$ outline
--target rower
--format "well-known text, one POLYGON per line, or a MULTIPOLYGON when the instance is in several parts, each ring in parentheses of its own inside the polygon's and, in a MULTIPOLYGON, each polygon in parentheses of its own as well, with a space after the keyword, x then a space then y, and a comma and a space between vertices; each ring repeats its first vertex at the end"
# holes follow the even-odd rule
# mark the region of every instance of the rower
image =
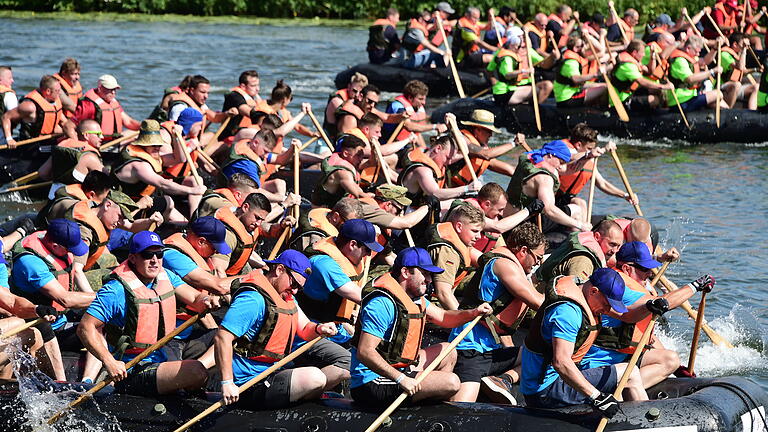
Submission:
MULTIPOLYGON (((273 88, 270 98, 267 102, 274 112, 275 114, 279 116, 283 123, 289 123, 293 118, 290 112, 287 108, 288 104, 293 100, 292 88, 281 79, 277 81, 276 85, 273 88)), ((320 137, 319 132, 315 131, 314 132, 302 124, 297 123, 294 127, 294 130, 299 134, 310 137, 320 137)), ((308 110, 302 109, 301 114, 302 118, 308 110)))
MULTIPOLYGON (((742 84, 742 78, 751 71, 746 68, 747 51, 750 45, 749 37, 744 33, 736 31, 731 34, 728 38, 729 42, 729 46, 723 46, 721 64, 723 71, 724 82, 721 87, 724 100, 732 109, 742 94, 744 100, 749 101, 757 90, 756 86, 749 84, 742 84)), ((754 97, 755 103, 750 109, 756 109, 756 97, 754 97)))
POLYGON ((330 237, 319 240, 306 252, 310 259, 312 271, 303 290, 297 295, 297 301, 310 319, 317 322, 336 322, 339 333, 332 340, 338 343, 346 343, 354 335, 353 318, 355 304, 360 304, 362 286, 361 280, 364 270, 363 260, 374 252, 379 253, 384 249, 376 240, 376 229, 370 222, 360 219, 350 219, 342 224, 336 237, 330 237))
MULTIPOLYGON (((648 249, 654 251, 653 258, 663 262, 673 262, 680 258, 679 252, 673 247, 662 253, 657 247, 658 239, 658 232, 653 232, 653 228, 648 220, 642 217, 632 218, 624 218, 607 215, 604 220, 610 220, 619 225, 623 232, 624 243, 627 243, 636 241, 644 243, 648 249)), ((606 262, 608 267, 614 268, 616 265, 616 255, 608 257, 606 262)), ((596 226, 600 226, 599 222, 596 226)))
POLYGON ((711 16, 718 28, 714 28, 709 20, 702 21, 703 27, 702 36, 707 39, 715 39, 721 34, 728 36, 739 28, 739 18, 741 14, 740 7, 738 0, 717 0, 711 10, 711 16))
MULTIPOLYGON (((161 135, 161 129, 159 123, 154 120, 142 120, 138 139, 129 144, 120 154, 120 159, 112 168, 112 176, 116 181, 118 188, 132 198, 137 199, 143 196, 153 196, 153 206, 146 211, 150 215, 156 212, 161 213, 165 221, 186 221, 185 217, 176 209, 170 195, 188 195, 191 201, 199 199, 206 190, 205 185, 186 185, 176 183, 159 175, 162 171, 162 159, 160 155, 160 148, 166 144, 161 135), (164 193, 159 195, 156 191, 164 193)), ((196 210, 190 202, 190 211, 196 210)))
POLYGON ((397 27, 400 15, 396 8, 390 7, 386 12, 385 18, 377 19, 369 28, 369 38, 367 44, 368 59, 371 64, 384 64, 393 60, 397 55, 400 48, 400 39, 397 33, 397 27))
POLYGON ((571 7, 565 4, 560 4, 555 10, 555 12, 549 15, 546 30, 552 33, 553 40, 557 43, 558 47, 553 47, 552 51, 557 51, 560 47, 564 47, 570 35, 574 29, 580 14, 573 11, 571 7))
MULTIPOLYGON (((14 82, 12 68, 9 66, 0 65, 0 120, 6 112, 18 107, 18 100, 15 92, 12 87, 14 82)), ((5 134, 5 127, 3 126, 0 130, 0 145, 6 145, 5 134)))
MULTIPOLYGON (((486 69, 491 73, 492 91, 495 103, 500 106, 521 104, 532 99, 530 74, 535 72, 533 66, 529 65, 524 38, 519 35, 509 36, 502 49, 496 50, 486 69)), ((546 57, 540 55, 537 51, 530 49, 530 58, 534 65, 545 69, 549 67, 560 57, 560 51, 556 49, 546 57)), ((553 88, 552 82, 547 80, 539 80, 536 84, 538 101, 545 101, 551 93, 553 88)))
POLYGON ((537 13, 532 21, 527 22, 523 27, 524 31, 528 32, 531 43, 531 48, 542 56, 546 56, 548 52, 552 49, 549 45, 549 41, 547 36, 546 29, 549 19, 545 13, 537 13))
MULTIPOLYGON (((7 145, 11 148, 15 147, 16 140, 11 136, 13 127, 17 124, 21 123, 19 139, 27 139, 45 135, 66 133, 70 137, 76 137, 72 124, 63 114, 60 98, 61 86, 57 80, 48 74, 41 78, 38 88, 26 94, 17 107, 7 110, 2 116, 2 126, 7 145)), ((51 144, 55 142, 52 138, 42 142, 38 148, 40 153, 49 153, 51 149, 51 144)))
MULTIPOLYGON (((427 85, 421 81, 417 80, 412 80, 407 82, 403 89, 403 93, 397 97, 387 105, 385 112, 388 114, 398 114, 407 113, 408 117, 404 122, 402 129, 394 141, 407 139, 410 133, 415 133, 418 141, 419 147, 424 148, 426 147, 421 133, 432 131, 439 133, 444 133, 447 129, 446 125, 442 123, 431 123, 426 114, 425 107, 429 89, 427 85)), ((382 140, 389 140, 396 127, 396 123, 385 123, 382 129, 382 140)))
MULTIPOLYGON (((452 55, 450 50, 444 50, 442 39, 440 36, 441 43, 436 43, 434 38, 430 40, 430 30, 429 15, 419 14, 408 22, 402 40, 402 48, 406 57, 403 67, 407 69, 427 69, 431 67, 442 68, 449 64, 449 59, 452 55)), ((439 10, 434 13, 445 13, 439 10)), ((441 1, 449 8, 451 6, 441 1)), ((438 30, 436 35, 441 35, 438 30)))
POLYGON ((454 292, 462 281, 469 280, 470 273, 474 270, 472 266, 470 249, 481 236, 484 222, 484 216, 482 212, 473 206, 464 205, 454 208, 446 222, 439 223, 431 226, 425 235, 424 240, 426 247, 437 266, 446 270, 434 277, 435 296, 440 302, 441 307, 447 310, 454 310, 458 308, 459 304, 454 292))
POLYGON ((99 77, 97 87, 87 91, 79 101, 74 115, 72 119, 75 125, 87 119, 91 119, 99 122, 106 143, 121 136, 124 128, 131 130, 139 130, 141 124, 128 115, 116 98, 117 91, 121 88, 114 76, 106 74, 99 77))
POLYGON ((198 217, 213 215, 218 208, 227 207, 240 207, 247 196, 258 191, 258 183, 246 174, 240 173, 234 173, 228 180, 227 187, 213 190, 208 189, 203 196, 196 212, 192 218, 193 220, 198 217))
POLYGON ((163 268, 164 246, 156 232, 142 231, 131 237, 129 257, 114 270, 84 315, 77 330, 78 335, 89 352, 102 361, 107 372, 114 381, 116 392, 151 397, 174 393, 178 390, 195 390, 201 388, 207 380, 207 370, 198 360, 168 361, 164 349, 154 351, 128 373, 124 364, 175 329, 176 297, 191 310, 201 311, 218 306, 218 298, 196 290, 185 283, 174 273, 163 268), (102 332, 105 332, 110 349, 103 342, 102 332))
MULTIPOLYGON (((459 122, 464 126, 460 128, 461 136, 453 139, 464 139, 475 174, 479 177, 488 169, 501 174, 512 176, 515 168, 497 158, 509 152, 516 146, 516 142, 502 144, 492 148, 488 145, 494 133, 502 133, 499 129, 495 127, 495 117, 492 112, 481 109, 474 109, 469 120, 459 122)), ((473 178, 463 158, 449 166, 446 175, 448 187, 469 185, 473 178)), ((447 113, 445 118, 447 124, 455 120, 455 114, 447 113)), ((524 136, 520 135, 515 138, 517 140, 524 136)))
MULTIPOLYGON (((700 36, 692 35, 685 42, 682 49, 676 49, 670 56, 669 60, 670 64, 669 79, 675 86, 674 91, 682 108, 686 112, 691 112, 706 107, 714 109, 718 99, 718 89, 704 91, 699 88, 704 81, 708 80, 722 70, 722 66, 717 66, 711 69, 700 71, 700 61, 697 57, 703 46, 704 41, 700 36)), ((712 50, 702 60, 703 64, 709 64, 717 54, 717 50, 712 50)), ((678 104, 668 90, 667 98, 669 107, 673 107, 678 104)), ((720 104, 721 108, 727 109, 728 105, 721 99, 720 104)))
POLYGON ((426 400, 434 401, 447 400, 453 396, 459 388, 459 379, 453 371, 457 353, 453 349, 419 385, 413 379, 446 348, 447 342, 420 348, 427 320, 442 327, 451 328, 461 325, 476 317, 488 314, 492 308, 485 302, 467 310, 447 311, 431 303, 425 295, 433 275, 442 273, 443 269, 435 266, 426 250, 414 247, 403 249, 398 255, 391 270, 370 283, 371 290, 363 299, 352 350, 351 381, 351 394, 354 401, 373 408, 392 403, 402 391, 409 395, 408 402, 415 403, 426 400))
MULTIPOLYGON (((540 264, 546 248, 546 240, 536 226, 530 223, 525 223, 513 229, 506 236, 507 246, 498 247, 481 257, 476 271, 464 290, 459 310, 475 308, 479 304, 487 302, 494 311, 485 321, 473 328, 457 346, 458 355, 455 370, 461 381, 460 391, 450 400, 460 402, 475 402, 482 386, 494 402, 517 404, 511 392, 512 384, 519 381, 520 349, 509 344, 512 335, 525 317, 529 309, 538 310, 544 300, 544 295, 536 291, 528 278, 533 267, 540 264), (501 337, 508 338, 503 345, 501 337)), ((450 337, 454 338, 463 328, 454 328, 450 337)))
POLYGON ((363 212, 362 202, 355 198, 349 197, 345 197, 341 199, 330 209, 322 207, 316 207, 311 209, 307 212, 302 211, 299 218, 298 227, 294 232, 288 242, 289 247, 298 250, 305 251, 312 246, 318 241, 324 238, 335 237, 339 234, 339 229, 346 220, 362 218, 363 212))
POLYGON ((78 61, 73 58, 66 58, 61 65, 58 73, 51 75, 58 80, 62 87, 62 91, 60 98, 64 112, 67 117, 72 117, 75 113, 78 101, 83 95, 83 89, 80 80, 81 67, 78 61))
MULTIPOLYGON (((610 45, 617 46, 622 46, 635 39, 634 28, 639 22, 639 13, 634 8, 629 8, 624 11, 623 17, 614 16, 615 21, 608 27, 608 31, 606 38, 610 45), (626 40, 624 40, 624 35, 626 35, 626 40)), ((610 8, 613 8, 613 1, 609 1, 610 8)))
POLYGON ((581 212, 579 206, 571 204, 558 207, 555 197, 560 185, 559 174, 564 170, 571 157, 571 153, 566 143, 558 140, 545 144, 541 149, 521 154, 514 174, 511 178, 506 191, 510 202, 504 215, 509 215, 522 209, 530 204, 532 200, 538 198, 545 204, 542 215, 542 228, 544 233, 556 230, 558 226, 563 226, 575 231, 589 231, 593 226, 584 220, 585 214, 581 212))
POLYGON ((494 52, 497 48, 489 44, 481 38, 481 27, 479 23, 480 17, 480 10, 475 7, 468 7, 463 17, 459 18, 453 37, 451 49, 457 65, 461 69, 471 69, 484 68, 490 59, 490 55, 485 55, 481 49, 485 49, 488 52, 494 52))
MULTIPOLYGON (((188 108, 192 108, 204 115, 209 122, 215 122, 220 123, 229 116, 237 115, 238 109, 231 109, 225 112, 213 112, 206 104, 210 89, 210 81, 202 75, 194 75, 189 82, 188 88, 184 91, 171 97, 168 109, 168 118, 172 121, 177 121, 179 116, 184 109, 188 108)), ((203 140, 206 141, 207 136, 203 136, 203 140)))
POLYGON ((314 189, 311 198, 312 204, 316 206, 332 207, 340 198, 349 195, 359 198, 373 195, 364 191, 359 187, 360 177, 358 170, 363 161, 365 145, 364 141, 353 135, 342 135, 336 142, 336 152, 322 162, 321 167, 323 176, 314 189))
POLYGON ((337 120, 336 111, 341 107, 343 103, 350 99, 357 100, 361 100, 363 95, 361 90, 368 85, 368 78, 357 71, 351 78, 346 88, 337 91, 329 96, 325 112, 323 127, 329 137, 334 138, 337 134, 337 127, 336 129, 337 120))
POLYGON ((386 114, 376 109, 376 105, 380 102, 380 90, 370 83, 362 89, 362 98, 358 100, 347 100, 341 105, 335 114, 337 137, 344 133, 347 133, 353 129, 358 127, 358 122, 366 113, 373 113, 385 121, 399 121, 403 115, 386 114))
POLYGON ((50 199, 60 187, 82 182, 91 171, 104 171, 104 166, 101 158, 100 147, 103 136, 99 124, 93 120, 84 120, 77 127, 77 139, 68 138, 60 142, 53 148, 50 156, 38 171, 42 180, 53 180, 54 184, 49 193, 50 199))
POLYGON ((401 140, 383 144, 378 143, 382 136, 382 128, 384 124, 381 118, 370 112, 365 114, 362 118, 358 120, 358 128, 349 130, 347 134, 353 135, 361 139, 365 144, 365 156, 367 159, 361 166, 360 172, 361 178, 361 184, 364 189, 377 183, 381 183, 384 177, 379 166, 379 162, 373 147, 374 143, 378 144, 379 151, 390 172, 394 171, 398 160, 398 152, 404 147, 409 144, 417 144, 418 135, 406 131, 405 137, 401 140))
POLYGON ((590 276, 595 270, 606 266, 607 261, 617 252, 623 243, 624 235, 621 228, 616 222, 609 220, 604 220, 595 227, 594 231, 575 232, 570 234, 567 240, 551 252, 550 256, 544 261, 534 275, 539 284, 546 284, 559 276, 574 276, 584 279, 590 276))
POLYGON ((514 9, 507 6, 503 6, 493 20, 490 19, 490 10, 489 13, 488 20, 483 29, 484 33, 483 40, 495 49, 488 51, 483 49, 484 52, 493 53, 498 46, 502 46, 506 39, 507 28, 510 26, 515 26, 514 20, 516 17, 516 13, 514 9))
MULTIPOLYGON (((563 54, 559 64, 555 68, 555 81, 553 87, 556 102, 558 107, 565 108, 580 108, 586 106, 599 104, 606 92, 605 84, 594 84, 586 85, 589 81, 593 81, 602 75, 603 65, 599 65, 594 70, 590 70, 590 61, 582 56, 585 50, 585 42, 579 37, 572 35, 566 43, 566 50, 563 54)), ((598 56, 599 53, 592 53, 598 56)))
POLYGON ((112 186, 112 180, 108 175, 101 171, 91 171, 85 177, 82 183, 75 183, 58 189, 54 194, 53 198, 46 203, 39 212, 35 221, 38 226, 43 227, 48 225, 47 215, 51 212, 51 207, 55 205, 60 201, 67 200, 83 201, 87 200, 92 202, 96 205, 100 204, 107 196, 112 186))
MULTIPOLYGON (((59 312, 72 308, 83 308, 88 306, 95 296, 89 286, 79 285, 80 291, 76 291, 73 273, 74 257, 87 255, 89 247, 82 241, 78 224, 65 219, 56 219, 51 221, 47 230, 30 233, 14 246, 10 282, 12 292, 37 304, 52 306, 59 312)), ((51 360, 55 380, 65 380, 64 370, 61 358, 61 350, 77 351, 83 347, 74 335, 75 327, 68 323, 68 317, 62 313, 51 326, 55 335, 44 335, 46 353, 51 360), (61 340, 61 348, 56 336, 61 340)), ((89 362, 84 373, 84 377, 95 381, 100 365, 89 362)))
POLYGON ((171 87, 165 88, 163 92, 163 95, 159 104, 155 106, 153 110, 148 117, 150 119, 156 120, 161 123, 168 121, 168 108, 173 96, 186 92, 193 75, 185 75, 179 83, 179 84, 171 87))
POLYGON ((651 32, 647 32, 643 37, 643 42, 649 43, 653 41, 656 41, 666 34, 673 37, 672 33, 680 30, 675 24, 675 23, 668 14, 663 13, 658 15, 653 24, 651 32))
MULTIPOLYGON (((626 285, 622 302, 630 310, 619 317, 609 314, 601 316, 601 328, 596 339, 582 361, 586 369, 626 362, 636 350, 641 337, 651 319, 651 315, 659 315, 678 307, 698 292, 710 292, 716 283, 711 275, 702 276, 678 290, 668 292, 663 296, 658 296, 654 288, 648 286, 648 279, 653 277, 652 269, 660 267, 661 263, 653 259, 649 250, 645 244, 640 242, 630 242, 623 245, 616 255, 617 260, 616 269, 626 285)), ((643 384, 646 389, 658 384, 680 368, 680 372, 689 372, 684 366, 680 366, 680 358, 676 351, 664 348, 663 344, 651 334, 652 345, 644 347, 644 352, 638 365, 643 384)))
POLYGON ((257 99, 260 99, 258 94, 260 89, 260 78, 257 70, 246 70, 241 73, 238 79, 238 85, 230 89, 230 93, 225 96, 222 111, 227 112, 232 108, 237 108, 238 114, 232 117, 229 123, 219 136, 219 140, 224 140, 234 135, 239 129, 244 128, 251 127, 252 124, 250 118, 251 112, 257 104, 257 99))
POLYGON ((382 184, 376 188, 374 198, 365 198, 361 200, 362 211, 359 218, 366 220, 381 228, 382 234, 379 238, 381 244, 386 247, 392 239, 392 230, 406 230, 419 226, 426 221, 431 209, 429 205, 424 203, 415 207, 409 196, 406 188, 398 185, 382 184), (410 206, 412 211, 405 212, 410 206))
MULTIPOLYGON (((268 272, 263 275, 259 272, 252 272, 239 280, 239 287, 235 291, 231 305, 223 319, 215 339, 217 365, 221 371, 222 399, 225 405, 240 401, 240 406, 250 409, 272 409, 285 408, 298 401, 319 399, 325 390, 332 388, 339 383, 325 375, 325 370, 333 366, 307 365, 306 357, 319 346, 326 348, 333 343, 323 338, 294 362, 294 367, 281 370, 270 375, 241 395, 238 387, 262 373, 270 366, 290 353, 296 339, 312 340, 320 336, 333 336, 338 332, 333 322, 318 324, 310 321, 294 301, 294 297, 302 288, 311 274, 310 263, 306 256, 297 251, 289 249, 285 251, 274 260, 268 261, 268 272), (277 323, 268 327, 268 323, 277 323)), ((349 353, 342 349, 344 365, 349 366, 349 353)))
MULTIPOLYGON (((674 85, 670 81, 663 84, 648 79, 643 76, 645 68, 641 62, 645 54, 645 43, 636 39, 629 42, 625 51, 620 52, 617 58, 616 65, 609 74, 610 81, 627 110, 636 111, 648 111, 655 110, 661 103, 660 97, 654 94, 649 94, 644 96, 634 95, 635 90, 640 87, 656 92, 666 90, 670 91, 674 89, 674 85)), ((609 97, 608 106, 613 108, 613 102, 609 97)))
MULTIPOLYGON (((580 404, 590 404, 597 413, 610 418, 619 411, 617 399, 611 394, 618 387, 618 377, 622 376, 627 367, 626 363, 589 369, 579 369, 578 364, 591 346, 597 334, 597 316, 608 312, 625 313, 627 309, 622 302, 625 286, 620 276, 612 269, 603 268, 596 271, 586 282, 571 276, 559 277, 550 283, 547 296, 532 323, 522 351, 522 366, 520 388, 528 407, 553 409, 580 404)), ((623 401, 648 400, 639 371, 635 367, 631 372, 623 393, 623 401)))

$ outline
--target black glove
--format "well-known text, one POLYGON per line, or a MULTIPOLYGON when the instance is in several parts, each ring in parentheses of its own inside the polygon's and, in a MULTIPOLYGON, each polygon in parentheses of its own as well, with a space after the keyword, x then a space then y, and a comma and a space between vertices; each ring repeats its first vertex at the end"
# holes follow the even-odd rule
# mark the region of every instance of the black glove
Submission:
POLYGON ((529 205, 525 206, 529 213, 529 215, 532 215, 540 213, 544 208, 544 204, 540 199, 536 198, 529 205))
POLYGON ((653 315, 660 316, 669 311, 669 303, 665 298, 659 297, 646 302, 646 307, 653 315))
POLYGON ((440 200, 435 197, 431 195, 424 195, 422 202, 429 207, 429 212, 427 218, 430 224, 436 223, 440 222, 441 206, 440 200))
POLYGON ((36 231, 36 227, 33 220, 29 218, 22 219, 17 227, 17 230, 22 230, 22 238, 36 231))
POLYGON ((704 275, 689 284, 690 285, 700 292, 704 292, 709 293, 714 288, 715 284, 715 278, 710 275, 704 275))
POLYGON ((35 311, 38 317, 43 317, 48 315, 57 316, 58 316, 58 312, 54 307, 50 306, 43 305, 40 305, 36 306, 35 311))
POLYGON ((608 418, 612 418, 619 411, 619 407, 618 402, 613 395, 605 393, 601 393, 597 398, 592 400, 591 404, 594 410, 599 413, 608 418))

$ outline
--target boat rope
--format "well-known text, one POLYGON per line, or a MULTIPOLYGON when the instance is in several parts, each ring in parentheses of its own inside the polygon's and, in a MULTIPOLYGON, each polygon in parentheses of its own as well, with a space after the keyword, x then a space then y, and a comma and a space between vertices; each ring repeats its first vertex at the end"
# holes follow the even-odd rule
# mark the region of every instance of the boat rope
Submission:
POLYGON ((754 432, 754 416, 753 411, 757 413, 762 421, 763 427, 758 430, 768 431, 768 422, 765 415, 760 409, 761 406, 752 397, 749 393, 740 387, 734 384, 726 382, 712 382, 695 387, 697 391, 707 387, 720 387, 729 390, 737 396, 745 405, 750 416, 751 424, 750 430, 754 432), (753 405, 755 409, 751 409, 753 405))

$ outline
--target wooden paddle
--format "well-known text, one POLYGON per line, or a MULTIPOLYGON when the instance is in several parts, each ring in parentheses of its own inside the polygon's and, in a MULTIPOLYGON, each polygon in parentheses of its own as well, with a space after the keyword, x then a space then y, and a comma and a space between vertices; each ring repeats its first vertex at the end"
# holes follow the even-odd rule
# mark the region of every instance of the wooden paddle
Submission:
MULTIPOLYGON (((449 64, 456 87, 460 98, 465 98, 466 96, 455 64, 452 54, 449 57, 449 64)), ((449 47, 445 31, 442 23, 442 19, 439 13, 436 13, 435 15, 437 22, 439 31, 442 38, 446 53, 450 53, 450 47, 449 47)))
MULTIPOLYGON (((450 343, 422 372, 420 372, 416 378, 416 384, 420 384, 455 348, 458 344, 474 327, 480 320, 483 316, 478 316, 471 321, 450 343)), ((402 392, 394 402, 387 407, 364 432, 375 432, 391 413, 392 413, 403 403, 408 396, 407 392, 402 392)))
POLYGON ((387 144, 391 144, 396 138, 400 133, 404 126, 405 121, 409 118, 405 117, 396 125, 396 126, 393 132, 388 139, 386 143, 387 144))
MULTIPOLYGON (((539 231, 543 233, 543 224, 542 217, 541 213, 537 213, 537 226, 539 231)), ((519 142, 526 152, 528 152, 532 151, 531 147, 524 141, 519 142)))
POLYGON ((479 181, 472 164, 469 155, 469 151, 465 142, 463 136, 458 127, 454 117, 449 120, 449 125, 452 134, 463 157, 464 161, 470 172, 472 178, 474 182, 479 182, 479 181))
POLYGON ((492 89, 489 88, 484 88, 475 94, 469 97, 472 98, 477 98, 487 93, 492 89))
POLYGON ((310 110, 308 114, 314 126, 323 139, 332 154, 335 150, 334 146, 320 124, 313 112, 310 110))
POLYGON ((701 328, 702 328, 704 314, 706 303, 706 296, 707 292, 702 292, 701 300, 700 301, 698 311, 698 315, 696 320, 690 352, 688 366, 688 371, 692 374, 694 374, 694 368, 701 328))
MULTIPOLYGON (((43 135, 36 137, 20 141, 18 141, 14 144, 14 148, 31 144, 35 143, 52 138, 54 138, 63 135, 61 134, 49 134, 47 135, 43 135)), ((10 147, 9 145, 0 146, 0 149, 9 149, 10 147)))
MULTIPOLYGON (((203 313, 197 313, 191 317, 171 332, 140 353, 125 365, 126 370, 129 370, 155 351, 199 320, 203 313)), ((69 411, 78 406, 86 400, 90 398, 97 392, 113 381, 113 377, 107 377, 105 380, 95 385, 85 393, 72 402, 64 409, 56 413, 47 420, 47 424, 51 425, 59 420, 69 411)))
POLYGON ((195 149, 196 154, 201 158, 214 167, 215 169, 220 171, 220 168, 218 164, 202 149, 198 147, 198 148, 195 149))
POLYGON ((655 287, 657 283, 658 283, 660 279, 666 271, 670 264, 670 262, 668 261, 663 263, 661 267, 655 274, 654 278, 651 280, 650 285, 651 287, 655 287))
POLYGON ((116 145, 124 142, 139 135, 139 131, 134 131, 127 133, 123 136, 100 146, 99 151, 103 151, 116 145))
MULTIPOLYGON (((298 146, 294 146, 293 153, 293 166, 294 194, 301 196, 300 187, 300 172, 301 168, 300 157, 300 149, 298 146)), ((297 203, 294 207, 294 216, 297 222, 298 222, 300 210, 300 203, 297 203)))
POLYGON ((197 186, 204 186, 203 180, 199 174, 195 163, 191 156, 190 152, 187 146, 186 142, 180 132, 178 131, 175 132, 177 140, 185 156, 186 160, 189 165, 191 173, 197 186))
MULTIPOLYGON (((613 395, 616 399, 620 397, 630 377, 633 370, 637 364, 644 350, 639 347, 645 347, 649 341, 658 316, 654 315, 651 319, 638 344, 638 349, 633 353, 613 395)), ((596 432, 603 432, 609 420, 607 417, 603 417, 600 421, 596 430, 596 432)))
MULTIPOLYGON (((372 140, 371 145, 381 171, 383 173, 385 180, 387 184, 392 185, 393 183, 391 179, 388 166, 382 155, 381 149, 377 140, 372 140)), ((415 245, 410 229, 406 228, 405 233, 409 246, 414 247, 415 245)))
POLYGON ((594 195, 596 183, 597 167, 598 158, 595 158, 591 176, 590 183, 587 207, 587 217, 586 221, 590 223, 592 219, 593 207, 594 195))
MULTIPOLYGON (((297 357, 305 352, 318 342, 322 338, 318 336, 311 341, 305 344, 268 368, 261 373, 238 388, 240 395, 253 386, 266 378, 271 374, 281 368, 286 364, 292 361, 297 357)), ((217 401, 199 414, 191 419, 181 426, 172 432, 181 432, 186 430, 205 417, 219 409, 225 404, 221 401, 217 401)))
POLYGON ((531 48, 529 35, 528 31, 524 31, 525 43, 525 48, 528 65, 530 71, 529 76, 531 84, 532 100, 534 111, 537 130, 541 133, 542 129, 537 90, 535 79, 535 71, 532 60, 530 50, 531 48))
MULTIPOLYGON (((232 117, 228 116, 221 124, 214 134, 202 147, 204 149, 208 148, 212 144, 218 142, 218 139, 221 134, 228 125, 232 117)), ((202 136, 202 130, 201 133, 202 136)), ((203 151, 200 152, 203 153, 203 151)))
MULTIPOLYGON (((630 184, 617 153, 615 150, 611 150, 611 155, 614 161, 618 171, 627 191, 631 198, 635 198, 634 192, 633 192, 630 184)), ((637 214, 642 217, 643 213, 638 203, 634 203, 633 206, 637 214)))
MULTIPOLYGON (((629 116, 616 90, 611 83, 605 71, 601 71, 601 73, 605 82, 609 97, 621 121, 625 122, 629 122, 629 116)), ((594 45, 589 37, 584 37, 590 47, 593 57, 598 63, 598 69, 600 61, 597 53, 598 53, 594 45)), ((580 21, 578 25, 581 25, 580 21)))
POLYGON ((0 190, 0 194, 31 189, 35 189, 50 186, 52 183, 52 181, 48 181, 46 182, 31 184, 20 186, 13 187, 6 189, 0 190))
POLYGON ((0 335, 0 340, 6 339, 11 337, 29 328, 39 324, 46 320, 43 318, 38 318, 34 320, 27 322, 1 334, 0 335))
POLYGON ((311 138, 307 141, 307 142, 303 144, 299 150, 299 151, 303 151, 304 150, 310 145, 319 139, 316 136, 311 138))
POLYGON ((493 9, 489 9, 489 25, 491 25, 494 30, 497 40, 497 45, 500 50, 502 47, 502 42, 500 34, 496 25, 496 22, 494 14, 493 9))
MULTIPOLYGON (((681 106, 677 95, 674 89, 670 91, 675 102, 679 112, 687 128, 691 131, 691 127, 688 121, 684 111, 681 106)), ((654 51, 652 51, 653 55, 656 60, 657 64, 661 64, 661 59, 659 55, 654 51)), ((664 70, 664 76, 668 79, 668 70, 664 70)))
POLYGON ((22 185, 30 182, 39 178, 39 171, 36 171, 31 173, 24 176, 18 178, 10 182, 10 183, 18 185, 22 185))
POLYGON ((721 74, 722 50, 722 44, 720 40, 718 40, 717 53, 717 65, 718 69, 716 81, 716 88, 717 92, 716 97, 716 120, 717 128, 720 128, 721 118, 721 107, 722 93, 720 89, 721 83, 721 74))
POLYGON ((619 17, 614 5, 613 1, 609 1, 608 4, 609 7, 616 24, 618 27, 622 36, 622 39, 624 42, 626 44, 630 42, 626 33, 623 27, 620 22, 621 19, 619 17))

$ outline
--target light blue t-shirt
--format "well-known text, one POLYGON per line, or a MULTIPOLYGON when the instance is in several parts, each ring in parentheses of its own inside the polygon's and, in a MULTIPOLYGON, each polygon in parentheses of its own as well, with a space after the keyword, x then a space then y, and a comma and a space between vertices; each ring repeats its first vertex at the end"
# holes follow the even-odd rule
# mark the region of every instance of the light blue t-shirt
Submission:
MULTIPOLYGON (((266 309, 264 298, 258 291, 248 290, 236 295, 221 323, 221 327, 228 331, 238 338, 244 336, 250 339, 256 336, 261 328, 266 309)), ((233 353, 232 365, 235 384, 239 386, 267 369, 272 364, 254 361, 233 353)))
POLYGON ((222 169, 223 174, 229 179, 236 173, 241 173, 246 175, 255 181, 259 187, 261 187, 260 172, 257 164, 249 159, 240 159, 228 165, 222 169))
MULTIPOLYGON (((41 288, 55 278, 44 261, 35 255, 27 254, 15 260, 11 273, 11 281, 18 290, 24 293, 34 294, 41 290, 41 288)), ((51 325, 54 330, 58 330, 67 323, 66 315, 62 314, 51 325)), ((64 287, 65 290, 70 287, 64 287)))
MULTIPOLYGON (((541 325, 541 335, 545 342, 550 343, 554 337, 570 342, 575 343, 582 320, 582 311, 578 306, 569 302, 556 305, 546 312, 541 325)), ((540 385, 540 379, 543 368, 544 358, 531 352, 524 346, 522 352, 522 366, 520 386, 520 391, 525 395, 531 395, 539 393, 555 382, 559 375, 550 364, 546 367, 544 378, 540 385)))
MULTIPOLYGON (((311 268, 312 272, 307 279, 303 288, 304 294, 311 298, 321 301, 327 301, 333 291, 352 281, 343 271, 337 262, 327 255, 316 255, 310 258, 311 268)), ((337 324, 338 334, 328 339, 339 344, 347 342, 351 339, 351 335, 345 330, 341 324, 337 324)), ((302 340, 297 337, 300 346, 302 340)))
MULTIPOLYGON (((495 349, 502 348, 501 344, 496 342, 493 335, 487 327, 483 325, 476 325, 457 346, 456 350, 474 350, 482 353, 491 351, 495 349)), ((493 270, 493 266, 498 258, 490 259, 483 269, 480 285, 480 298, 484 301, 491 302, 497 299, 507 290, 493 270)), ((453 340, 468 324, 465 324, 452 330, 449 340, 453 340)))
MULTIPOLYGON (((401 113, 405 112, 405 107, 399 100, 395 100, 389 103, 385 111, 388 114, 394 114, 401 113)), ((386 142, 394 131, 397 126, 397 123, 384 123, 382 130, 382 134, 381 141, 386 142)))
MULTIPOLYGON (((171 271, 182 278, 186 277, 191 271, 198 268, 198 266, 191 258, 175 249, 166 247, 163 258, 163 267, 167 270, 171 271)), ((191 326, 176 336, 175 339, 184 340, 188 339, 193 331, 193 327, 191 326)), ((177 327, 183 324, 184 320, 177 319, 177 327)))
MULTIPOLYGON (((626 361, 631 355, 593 345, 583 359, 580 368, 587 369, 608 366, 626 361)), ((646 294, 644 293, 635 291, 626 287, 622 298, 622 302, 625 306, 629 307, 633 305, 646 294)), ((623 322, 607 315, 601 315, 601 327, 620 327, 623 322)))
POLYGON ((3 288, 7 290, 10 289, 9 282, 8 266, 4 263, 0 263, 0 288, 3 288))
MULTIPOLYGON (((378 295, 367 302, 364 308, 363 307, 358 318, 361 324, 361 331, 384 340, 388 340, 391 338, 396 316, 396 307, 392 300, 383 295, 378 295)), ((351 364, 350 368, 351 374, 350 387, 353 388, 363 385, 379 377, 379 375, 371 370, 357 359, 357 350, 353 347, 351 350, 351 364)), ((430 302, 423 298, 428 308, 430 302)))
MULTIPOLYGON (((96 297, 87 309, 86 313, 103 322, 108 323, 121 328, 125 325, 126 311, 126 300, 125 289, 119 281, 115 280, 109 280, 102 288, 97 291, 96 297)), ((157 363, 167 361, 167 357, 164 350, 156 350, 141 362, 148 362, 157 363)), ((169 281, 174 288, 184 284, 180 277, 171 271, 166 270, 169 281)), ((126 362, 131 360, 136 355, 124 354, 121 360, 126 362)), ((153 289, 153 283, 147 287, 153 289)), ((114 352, 114 347, 109 348, 114 352)))

